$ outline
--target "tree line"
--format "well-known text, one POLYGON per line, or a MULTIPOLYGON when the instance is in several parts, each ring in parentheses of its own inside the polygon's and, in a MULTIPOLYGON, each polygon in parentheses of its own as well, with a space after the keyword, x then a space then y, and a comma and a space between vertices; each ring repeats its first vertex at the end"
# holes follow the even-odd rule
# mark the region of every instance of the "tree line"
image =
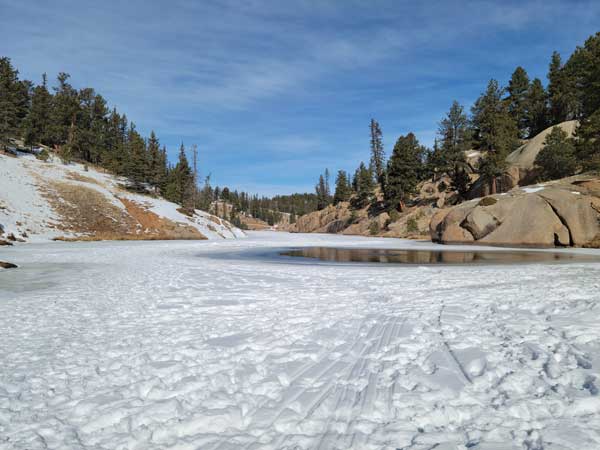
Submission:
POLYGON ((370 160, 368 165, 362 161, 352 175, 342 170, 337 171, 334 194, 330 196, 328 182, 328 171, 321 175, 315 189, 319 208, 349 200, 352 207, 357 209, 376 204, 389 211, 403 209, 409 199, 416 194, 417 185, 421 181, 448 174, 451 180, 450 188, 464 198, 471 185, 470 173, 474 169, 467 163, 466 153, 470 150, 482 151, 482 162, 476 171, 489 182, 494 193, 496 188, 496 181, 507 169, 506 157, 521 145, 524 139, 529 139, 551 126, 569 120, 578 120, 579 124, 574 140, 558 127, 553 128, 536 160, 541 179, 560 178, 582 171, 600 170, 600 32, 586 40, 585 44, 577 48, 564 65, 560 55, 555 51, 550 60, 546 87, 538 77, 531 80, 523 67, 516 67, 506 87, 502 87, 494 78, 489 81, 485 90, 473 104, 469 115, 463 106, 454 100, 443 120, 439 121, 437 135, 433 148, 423 146, 412 131, 398 138, 388 160, 383 149, 381 126, 373 118, 370 123, 370 160))
POLYGON ((215 202, 220 201, 231 205, 231 210, 226 218, 242 228, 243 225, 239 217, 243 213, 266 222, 272 226, 282 221, 284 214, 289 214, 289 219, 290 223, 294 223, 297 217, 310 213, 318 209, 318 204, 317 195, 310 193, 298 193, 287 195, 278 195, 271 197, 252 194, 243 191, 231 190, 227 187, 220 188, 217 185, 212 192, 212 198, 215 202))
MULTIPOLYGON (((177 162, 173 165, 168 162, 166 146, 162 146, 153 130, 146 139, 138 132, 134 123, 114 108, 110 109, 105 99, 92 88, 75 89, 70 82, 70 76, 66 73, 58 73, 55 86, 49 88, 46 73, 42 77, 41 84, 37 85, 28 80, 19 79, 18 71, 7 57, 1 57, 0 62, 0 148, 7 150, 13 143, 13 139, 21 139, 25 146, 32 148, 40 144, 54 149, 64 163, 75 161, 92 164, 129 179, 131 189, 154 192, 185 207, 202 207, 208 210, 207 179, 203 189, 197 187, 197 167, 193 167, 188 160, 185 147, 181 145, 177 162)), ((193 146, 194 164, 197 154, 193 146)))

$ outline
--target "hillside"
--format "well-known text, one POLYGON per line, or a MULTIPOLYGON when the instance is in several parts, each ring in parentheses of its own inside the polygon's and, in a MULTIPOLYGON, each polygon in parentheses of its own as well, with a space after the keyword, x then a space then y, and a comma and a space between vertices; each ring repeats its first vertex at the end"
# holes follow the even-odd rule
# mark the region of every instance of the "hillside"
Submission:
POLYGON ((100 169, 73 163, 66 165, 52 154, 46 163, 37 159, 34 155, 22 153, 15 155, 0 152, 0 241, 93 240, 225 239, 243 237, 244 233, 224 220, 202 211, 196 210, 192 217, 182 213, 178 205, 160 198, 132 192, 126 189, 127 179, 109 174, 100 169))
POLYGON ((216 200, 211 203, 209 211, 210 213, 226 220, 230 220, 242 228, 253 231, 273 230, 286 231, 290 228, 290 213, 268 210, 278 220, 272 224, 266 221, 254 216, 248 212, 237 210, 232 203, 221 200, 216 200))

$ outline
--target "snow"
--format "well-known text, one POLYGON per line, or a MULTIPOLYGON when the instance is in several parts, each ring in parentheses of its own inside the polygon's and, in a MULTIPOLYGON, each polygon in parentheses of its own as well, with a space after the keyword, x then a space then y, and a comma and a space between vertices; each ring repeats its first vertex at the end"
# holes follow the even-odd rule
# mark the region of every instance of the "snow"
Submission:
POLYGON ((61 181, 95 190, 103 195, 111 204, 120 209, 126 209, 119 199, 124 198, 146 206, 149 210, 166 219, 195 227, 203 235, 210 239, 232 239, 244 237, 244 232, 217 218, 202 211, 196 210, 196 217, 191 218, 177 211, 179 206, 163 199, 129 192, 119 188, 126 180, 120 177, 98 171, 90 167, 86 168, 81 164, 74 163, 67 165, 62 164, 59 159, 53 156, 45 163, 28 154, 19 154, 18 158, 0 154, 0 233, 13 234, 20 237, 25 230, 29 242, 44 242, 60 236, 74 236, 66 232, 55 229, 52 224, 61 223, 48 201, 39 191, 40 187, 46 187, 48 181, 61 181), (73 175, 80 177, 74 180, 73 175))
POLYGON ((527 193, 535 193, 544 190, 545 186, 534 186, 530 187, 524 187, 521 189, 527 193))
POLYGON ((402 240, 263 232, 250 234, 248 239, 211 241, 43 243, 0 249, 0 259, 17 263, 21 268, 0 272, 0 449, 298 449, 596 449, 600 448, 600 330, 597 319, 600 309, 599 263, 462 266, 403 266, 363 264, 301 263, 264 256, 282 247, 307 245, 433 248, 435 244, 402 240))

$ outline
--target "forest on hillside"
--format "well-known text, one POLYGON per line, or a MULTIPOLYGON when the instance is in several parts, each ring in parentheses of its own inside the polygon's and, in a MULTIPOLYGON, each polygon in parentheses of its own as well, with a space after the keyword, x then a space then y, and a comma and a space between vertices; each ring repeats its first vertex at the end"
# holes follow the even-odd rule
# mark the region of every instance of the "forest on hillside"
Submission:
POLYGON ((167 150, 160 142, 154 130, 148 137, 143 137, 137 130, 134 122, 115 108, 110 109, 106 99, 92 88, 75 89, 70 82, 70 76, 65 73, 58 74, 55 86, 49 87, 46 74, 42 75, 41 84, 37 85, 30 81, 20 79, 18 71, 7 56, 0 59, 0 150, 18 149, 27 151, 41 145, 45 147, 38 152, 38 158, 45 159, 49 157, 47 148, 54 152, 67 164, 74 161, 95 165, 130 180, 129 188, 136 191, 157 194, 186 208, 196 208, 209 211, 213 202, 220 200, 230 203, 234 206, 227 218, 241 226, 238 215, 243 212, 272 224, 281 220, 281 213, 290 213, 292 218, 316 210, 316 194, 279 195, 271 198, 224 188, 212 187, 209 175, 203 180, 198 179, 197 149, 195 145, 188 149, 181 143, 176 164, 171 164, 167 157, 167 150))
POLYGON ((573 139, 556 126, 546 139, 545 146, 536 159, 540 179, 554 179, 572 175, 578 172, 600 170, 600 33, 592 36, 563 63, 560 53, 554 52, 550 58, 546 87, 538 77, 531 80, 523 66, 515 69, 506 87, 501 86, 494 78, 489 81, 485 90, 468 111, 455 100, 439 123, 438 135, 433 148, 423 146, 412 131, 398 138, 388 159, 382 145, 382 130, 377 120, 370 120, 370 160, 367 165, 362 161, 352 175, 340 169, 337 173, 333 195, 330 190, 328 170, 319 177, 315 190, 318 209, 349 200, 353 208, 359 209, 371 205, 378 210, 401 211, 415 194, 419 182, 446 174, 452 179, 448 190, 455 190, 463 200, 471 187, 473 168, 467 164, 466 153, 471 150, 481 151, 483 158, 476 174, 489 182, 493 193, 496 188, 496 181, 507 168, 506 157, 526 140, 533 137, 548 127, 570 120, 576 120, 580 123, 573 139))
MULTIPOLYGON (((542 179, 558 178, 583 171, 600 169, 600 32, 575 50, 564 64, 557 51, 551 56, 546 85, 538 78, 530 79, 524 67, 517 67, 505 88, 493 79, 468 111, 455 100, 439 124, 438 137, 432 150, 423 146, 412 132, 398 138, 388 159, 383 148, 381 127, 374 118, 370 124, 370 161, 361 163, 352 175, 339 169, 332 194, 329 170, 320 176, 314 193, 262 197, 224 187, 211 187, 210 176, 198 181, 197 155, 196 146, 191 147, 192 163, 188 158, 189 151, 181 143, 176 164, 169 163, 166 150, 153 130, 148 137, 143 137, 125 114, 109 108, 107 101, 92 88, 74 89, 66 72, 57 76, 56 85, 50 88, 45 73, 40 84, 20 79, 9 58, 0 58, 0 148, 7 150, 16 146, 19 139, 25 147, 32 148, 41 144, 55 152, 64 162, 77 161, 96 165, 130 180, 130 188, 160 195, 187 208, 209 209, 214 201, 223 201, 233 206, 228 218, 239 225, 239 213, 248 214, 272 224, 279 222, 282 213, 290 214, 291 223, 298 216, 344 201, 351 201, 352 207, 359 208, 374 204, 380 209, 401 211, 415 193, 418 182, 443 174, 449 174, 452 183, 448 187, 464 197, 470 188, 472 178, 465 154, 468 150, 480 150, 484 156, 477 175, 489 180, 495 190, 496 180, 506 169, 505 157, 524 141, 548 127, 569 120, 579 120, 579 126, 574 140, 559 129, 554 129, 537 161, 542 179)), ((47 158, 45 148, 37 157, 47 158)))

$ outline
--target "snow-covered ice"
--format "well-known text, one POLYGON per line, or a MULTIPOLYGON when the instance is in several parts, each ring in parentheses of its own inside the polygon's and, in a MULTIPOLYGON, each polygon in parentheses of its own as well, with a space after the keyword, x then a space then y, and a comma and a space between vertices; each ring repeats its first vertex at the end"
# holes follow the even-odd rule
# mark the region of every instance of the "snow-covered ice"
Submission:
POLYGON ((463 266, 344 265, 324 263, 297 264, 259 256, 278 247, 308 245, 429 248, 434 244, 340 236, 251 233, 248 239, 227 241, 39 243, 0 250, 0 258, 19 264, 20 268, 0 273, 0 449, 350 449, 565 449, 600 449, 600 263, 463 266))

